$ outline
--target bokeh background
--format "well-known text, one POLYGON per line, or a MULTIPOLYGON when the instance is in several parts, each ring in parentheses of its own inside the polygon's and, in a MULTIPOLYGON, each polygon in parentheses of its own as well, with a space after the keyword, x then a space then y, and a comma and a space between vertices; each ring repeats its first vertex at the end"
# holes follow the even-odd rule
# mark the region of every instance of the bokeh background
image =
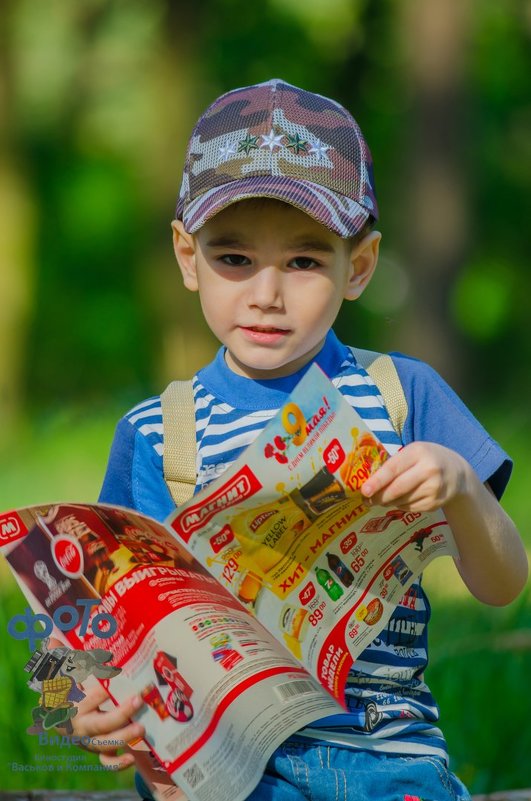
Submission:
MULTIPOLYGON (((528 0, 295 0, 203 0, 193 3, 177 0, 5 0, 0 7, 0 299, 0 509, 53 500, 92 501, 97 497, 116 420, 125 410, 148 395, 158 393, 171 377, 188 377, 211 357, 218 345, 203 325, 196 297, 184 293, 172 255, 170 227, 188 135, 198 115, 220 92, 275 76, 338 99, 354 113, 372 147, 380 205, 383 251, 379 272, 360 302, 345 307, 335 327, 345 342, 375 349, 401 350, 432 362, 517 462, 504 502, 531 550, 529 489, 531 357, 529 244, 531 172, 530 48, 531 4, 528 0)), ((529 678, 531 674, 531 595, 529 590, 506 609, 488 609, 467 596, 449 560, 438 560, 425 575, 434 603, 429 681, 437 696, 455 770, 474 792, 531 786, 529 678)), ((133 786, 131 771, 116 777, 68 772, 61 776, 12 772, 9 762, 33 763, 35 744, 23 731, 36 697, 24 684, 27 644, 8 639, 6 621, 23 608, 21 597, 3 563, 0 567, 0 789, 133 786)))

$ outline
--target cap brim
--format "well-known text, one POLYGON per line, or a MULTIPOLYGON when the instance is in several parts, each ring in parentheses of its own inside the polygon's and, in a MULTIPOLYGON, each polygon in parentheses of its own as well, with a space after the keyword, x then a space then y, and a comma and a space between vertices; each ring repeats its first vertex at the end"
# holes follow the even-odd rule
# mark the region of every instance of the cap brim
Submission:
POLYGON ((185 230, 189 233, 193 233, 200 229, 206 221, 236 202, 246 199, 261 197, 271 198, 285 202, 299 209, 342 238, 352 237, 359 233, 370 216, 377 219, 378 213, 370 198, 366 198, 366 205, 362 205, 354 200, 308 181, 297 180, 287 176, 278 176, 264 175, 241 179, 212 188, 192 201, 184 204, 182 219, 185 230))

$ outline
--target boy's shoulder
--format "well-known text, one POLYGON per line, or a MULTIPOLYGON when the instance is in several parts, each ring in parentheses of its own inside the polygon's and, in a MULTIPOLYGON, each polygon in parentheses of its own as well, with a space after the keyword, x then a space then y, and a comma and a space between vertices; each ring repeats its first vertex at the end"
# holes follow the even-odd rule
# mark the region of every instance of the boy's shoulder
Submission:
POLYGON ((161 395, 153 395, 136 404, 122 415, 117 424, 112 447, 112 455, 119 458, 120 463, 131 465, 152 462, 160 468, 164 450, 164 421, 161 395))
MULTIPOLYGON (((388 392, 402 392, 409 410, 413 411, 415 406, 423 407, 425 399, 434 393, 440 395, 449 401, 449 412, 455 404, 466 410, 465 406, 457 395, 440 375, 431 365, 417 358, 399 351, 381 352, 360 350, 350 347, 355 363, 366 371, 381 390, 384 383, 388 384, 388 392), (396 378, 392 380, 388 377, 393 367, 396 372, 396 378), (384 356, 382 368, 373 369, 384 356), (399 382, 400 387, 394 387, 397 378, 399 382), (392 365, 391 369, 387 366, 390 358, 392 365)), ((387 393, 382 391, 384 398, 387 393)))
POLYGON ((488 481, 499 499, 511 475, 512 463, 508 455, 489 434, 459 396, 429 364, 402 353, 392 352, 391 356, 397 370, 408 404, 409 412, 404 429, 403 444, 418 441, 435 442, 458 452, 472 465, 481 481, 488 481))
POLYGON ((399 352, 393 351, 388 354, 391 358, 398 374, 405 395, 408 401, 412 403, 417 415, 437 413, 452 417, 464 415, 472 420, 475 418, 458 394, 430 364, 412 356, 399 352))
MULTIPOLYGON (((477 425, 477 421, 472 413, 458 395, 431 365, 419 359, 400 352, 393 351, 389 353, 398 374, 409 408, 408 421, 410 433, 424 431, 431 426, 443 427, 447 425, 454 426, 458 420, 466 420, 477 425)), ((418 436, 412 436, 411 439, 418 439, 418 436)))
POLYGON ((132 428, 137 430, 146 437, 153 434, 162 436, 162 427, 163 423, 162 416, 162 407, 160 394, 148 398, 138 403, 124 414, 121 421, 123 423, 128 423, 132 428))

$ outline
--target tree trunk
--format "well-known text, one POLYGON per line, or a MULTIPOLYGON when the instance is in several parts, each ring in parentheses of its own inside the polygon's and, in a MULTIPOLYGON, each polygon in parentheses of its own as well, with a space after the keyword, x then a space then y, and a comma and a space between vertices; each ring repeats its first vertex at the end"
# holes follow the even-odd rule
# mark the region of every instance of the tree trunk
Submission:
MULTIPOLYGON (((1 302, 0 319, 0 445, 8 440, 22 418, 25 352, 29 320, 32 302, 35 270, 34 233, 34 208, 22 172, 18 168, 14 129, 10 124, 12 117, 13 74, 9 46, 9 37, 4 35, 4 45, 0 50, 0 118, 3 122, 0 144, 0 298, 1 302)), ((8 23, 12 5, 7 3, 2 10, 3 24, 8 23)))
POLYGON ((400 4, 401 30, 407 55, 409 81, 413 94, 412 123, 404 161, 404 172, 399 183, 398 195, 403 194, 399 202, 401 251, 411 282, 411 300, 401 323, 401 345, 405 351, 430 362, 458 389, 466 372, 460 341, 449 314, 449 298, 456 276, 461 268, 467 244, 468 218, 464 162, 466 135, 464 73, 464 60, 470 16, 469 0, 408 0, 400 4))

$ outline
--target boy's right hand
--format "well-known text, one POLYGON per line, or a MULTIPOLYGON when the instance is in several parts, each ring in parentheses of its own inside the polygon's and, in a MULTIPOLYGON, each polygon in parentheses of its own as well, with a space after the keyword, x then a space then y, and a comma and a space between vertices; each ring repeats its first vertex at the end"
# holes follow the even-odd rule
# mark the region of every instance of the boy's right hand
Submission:
POLYGON ((82 688, 86 695, 77 705, 78 713, 71 719, 72 729, 72 735, 85 738, 89 737, 91 741, 87 744, 83 743, 81 747, 93 752, 99 753, 100 762, 106 766, 112 766, 116 769, 124 769, 134 764, 134 756, 129 752, 123 752, 124 747, 132 741, 145 734, 144 726, 138 722, 131 722, 130 718, 137 712, 144 702, 140 696, 133 696, 120 705, 109 711, 102 711, 98 707, 109 698, 102 686, 98 684, 88 689, 82 688), (116 745, 116 741, 122 744, 116 745))

